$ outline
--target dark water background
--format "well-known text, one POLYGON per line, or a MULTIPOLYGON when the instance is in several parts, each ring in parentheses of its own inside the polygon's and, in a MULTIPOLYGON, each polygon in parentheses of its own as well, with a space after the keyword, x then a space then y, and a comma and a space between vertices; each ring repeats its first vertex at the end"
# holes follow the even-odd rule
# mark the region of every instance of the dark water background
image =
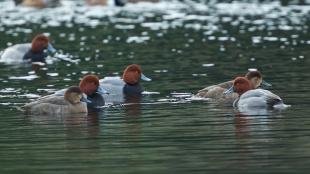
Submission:
POLYGON ((168 1, 155 4, 130 4, 123 8, 107 7, 86 7, 75 1, 64 1, 64 6, 53 9, 37 10, 25 8, 14 8, 11 2, 3 1, 0 5, 0 50, 5 49, 8 45, 27 42, 37 33, 49 33, 53 44, 59 51, 61 56, 75 60, 81 60, 77 64, 66 61, 57 61, 49 65, 47 70, 37 78, 29 80, 15 78, 33 75, 29 65, 15 66, 0 64, 0 173, 161 173, 205 173, 209 172, 238 173, 270 172, 293 173, 308 173, 310 161, 310 128, 309 109, 310 99, 309 86, 310 6, 282 6, 277 2, 265 4, 236 2, 231 4, 221 3, 204 4, 191 2, 181 3, 168 1), (152 94, 144 96, 142 104, 116 106, 104 109, 100 112, 86 115, 46 116, 26 116, 16 108, 22 105, 37 95, 45 95, 67 86, 76 85, 84 74, 93 73, 101 77, 121 74, 124 68, 131 63, 140 64, 145 74, 151 77, 154 81, 142 83, 146 90, 152 94), (224 106, 208 101, 197 101, 186 98, 205 86, 232 79, 238 75, 242 75, 250 68, 257 68, 263 73, 265 80, 273 84, 270 90, 282 97, 285 103, 293 106, 283 112, 272 112, 265 115, 253 116, 241 115, 230 106, 224 106))

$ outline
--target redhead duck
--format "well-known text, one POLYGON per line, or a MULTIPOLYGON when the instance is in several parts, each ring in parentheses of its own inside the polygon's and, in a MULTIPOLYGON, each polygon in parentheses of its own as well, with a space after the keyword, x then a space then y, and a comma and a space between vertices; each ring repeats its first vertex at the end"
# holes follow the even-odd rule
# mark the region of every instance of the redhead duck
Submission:
POLYGON ((161 0, 127 0, 128 3, 134 3, 143 2, 147 2, 156 3, 160 1, 161 0))
POLYGON ((234 92, 235 92, 240 96, 234 101, 233 106, 239 109, 258 108, 267 108, 265 109, 282 108, 288 106, 284 104, 282 99, 278 96, 267 90, 261 89, 254 89, 252 84, 251 83, 247 78, 243 77, 237 77, 234 81, 233 86, 223 93, 228 94, 234 92))
POLYGON ((100 80, 100 85, 109 91, 109 95, 105 95, 105 99, 110 102, 115 103, 122 103, 124 99, 124 94, 126 96, 125 97, 130 96, 141 96, 142 92, 143 92, 143 88, 140 83, 140 80, 149 81, 151 81, 151 79, 147 77, 143 74, 140 66, 136 64, 132 64, 128 66, 127 66, 123 73, 123 74, 122 78, 118 77, 107 77, 103 79, 100 80))
MULTIPOLYGON (((108 0, 85 0, 86 4, 92 6, 94 6, 99 5, 104 6, 108 5, 108 0)), ((114 5, 117 6, 124 6, 126 4, 126 0, 114 0, 114 5)))
MULTIPOLYGON (((105 105, 105 101, 103 95, 108 93, 103 87, 99 85, 99 78, 95 75, 85 75, 81 80, 79 84, 79 87, 83 93, 87 96, 87 101, 88 99, 87 105, 89 109, 95 109, 97 108, 105 105)), ((56 91, 54 95, 60 96, 63 95, 66 90, 67 89, 61 89, 63 90, 56 91)))
POLYGON ((64 95, 60 96, 56 95, 50 95, 43 97, 40 98, 35 101, 34 101, 23 106, 24 110, 25 109, 26 113, 35 114, 62 114, 83 113, 87 113, 87 107, 86 103, 80 101, 83 99, 83 94, 79 87, 72 86, 74 87, 69 87, 64 94, 64 95))
POLYGON ((86 0, 84 1, 88 4, 87 5, 93 6, 97 5, 101 5, 104 6, 108 4, 108 0, 86 0))
POLYGON ((105 101, 103 95, 108 93, 101 85, 100 87, 99 78, 95 75, 87 75, 83 77, 83 78, 80 82, 79 86, 83 93, 84 93, 87 95, 87 99, 91 101, 88 105, 89 108, 95 108, 106 105, 105 104, 105 101))
POLYGON ((28 6, 29 7, 41 8, 54 7, 59 6, 60 2, 59 0, 14 0, 16 5, 28 6))
POLYGON ((50 43, 48 37, 43 34, 39 34, 33 38, 32 43, 19 44, 6 48, 0 57, 0 62, 3 62, 9 64, 15 64, 22 63, 26 61, 37 62, 45 62, 45 58, 47 57, 47 53, 45 53, 45 49, 52 53, 55 53, 56 51, 50 43))
MULTIPOLYGON (((233 86, 233 81, 234 83, 233 79, 232 81, 225 82, 215 85, 209 86, 201 90, 200 89, 196 95, 196 96, 200 97, 213 99, 220 100, 224 100, 227 102, 232 102, 238 97, 237 93, 233 93, 225 95, 223 93, 228 89, 233 86)), ((255 89, 261 86, 268 87, 272 86, 271 85, 263 80, 262 78, 262 74, 258 71, 254 70, 256 71, 249 71, 245 76, 251 83, 254 89, 255 89)))

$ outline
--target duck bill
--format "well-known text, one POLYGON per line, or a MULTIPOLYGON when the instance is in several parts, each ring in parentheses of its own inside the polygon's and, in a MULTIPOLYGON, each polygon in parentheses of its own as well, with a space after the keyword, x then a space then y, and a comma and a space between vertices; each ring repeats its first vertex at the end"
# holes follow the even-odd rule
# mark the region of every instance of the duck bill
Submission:
POLYGON ((56 50, 49 42, 48 45, 47 50, 51 53, 55 53, 56 51, 56 50))
POLYGON ((109 94, 109 92, 102 87, 100 85, 97 89, 97 93, 102 95, 107 94, 109 94))
POLYGON ((142 73, 141 74, 141 80, 147 81, 151 81, 153 80, 147 77, 142 73))
POLYGON ((84 94, 83 97, 81 99, 82 102, 88 103, 92 103, 92 101, 88 100, 86 96, 85 98, 84 94))
POLYGON ((227 94, 230 94, 234 92, 234 87, 233 86, 231 87, 224 92, 225 96, 227 94))
POLYGON ((263 88, 267 88, 272 86, 273 85, 263 80, 262 81, 261 85, 263 88))

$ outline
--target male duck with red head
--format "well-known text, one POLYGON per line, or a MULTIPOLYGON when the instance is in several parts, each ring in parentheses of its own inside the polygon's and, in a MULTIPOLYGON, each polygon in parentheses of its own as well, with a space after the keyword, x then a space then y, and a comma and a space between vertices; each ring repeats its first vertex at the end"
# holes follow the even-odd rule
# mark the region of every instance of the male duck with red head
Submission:
POLYGON ((50 45, 49 39, 46 35, 42 34, 38 34, 40 35, 37 35, 33 38, 32 43, 17 44, 7 48, 4 51, 0 56, 0 62, 2 62, 8 64, 18 64, 22 63, 26 61, 35 62, 45 62, 45 58, 47 57, 47 52, 46 54, 45 49, 51 53, 55 53, 56 51, 51 44, 50 45))
POLYGON ((248 79, 244 77, 236 77, 233 83, 233 86, 223 93, 228 94, 234 92, 236 92, 239 96, 234 102, 233 106, 239 109, 247 109, 264 108, 268 109, 279 108, 285 108, 289 105, 285 105, 280 97, 267 90, 261 89, 254 89, 254 87, 248 79))
MULTIPOLYGON (((200 97, 213 99, 220 100, 224 100, 229 102, 233 102, 238 96, 236 93, 232 93, 228 95, 223 95, 224 92, 228 89, 233 86, 233 80, 225 82, 215 85, 209 86, 201 90, 200 89, 196 95, 196 96, 200 97)), ((249 80, 254 89, 261 87, 259 86, 265 87, 269 87, 272 85, 263 80, 262 74, 258 71, 256 70, 252 70, 254 71, 249 71, 245 76, 245 78, 249 80)))
POLYGON ((129 95, 133 95, 140 94, 143 92, 143 88, 140 84, 140 80, 149 81, 151 81, 151 79, 147 77, 143 74, 140 66, 136 64, 132 64, 132 65, 127 66, 123 73, 123 81, 126 83, 123 89, 124 94, 129 95))
POLYGON ((127 0, 111 0, 113 1, 105 0, 85 0, 86 4, 92 6, 104 6, 109 5, 120 6, 124 6, 126 4, 127 0))
POLYGON ((87 99, 91 102, 88 102, 87 106, 90 108, 95 109, 97 108, 105 105, 105 101, 103 95, 108 93, 104 88, 100 86, 99 82, 99 78, 95 75, 87 75, 83 77, 83 78, 80 82, 79 86, 82 92, 86 94, 87 95, 87 99))
POLYGON ((105 100, 115 104, 116 103, 123 103, 124 101, 124 97, 131 96, 141 96, 142 92, 143 92, 143 88, 140 83, 140 80, 149 81, 151 81, 151 79, 145 76, 142 72, 140 65, 135 64, 131 64, 125 68, 122 78, 118 77, 107 77, 103 79, 100 80, 100 85, 109 91, 109 95, 105 95, 105 100))
MULTIPOLYGON (((87 102, 87 106, 89 111, 93 111, 105 105, 105 101, 103 95, 108 93, 99 83, 99 78, 95 75, 87 75, 83 77, 80 82, 79 85, 80 90, 86 95, 87 102)), ((65 95, 64 94, 67 89, 61 89, 63 90, 56 91, 54 95, 59 96, 65 95)))
POLYGON ((95 75, 88 75, 84 76, 81 80, 79 84, 79 86, 83 93, 85 93, 85 94, 90 96, 102 90, 103 89, 99 88, 99 78, 95 75))

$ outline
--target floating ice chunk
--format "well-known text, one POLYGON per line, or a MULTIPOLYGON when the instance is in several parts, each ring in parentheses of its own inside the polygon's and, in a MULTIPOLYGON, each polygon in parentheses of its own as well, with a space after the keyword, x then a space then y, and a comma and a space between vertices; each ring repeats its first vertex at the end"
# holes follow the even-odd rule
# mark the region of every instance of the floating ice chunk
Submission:
POLYGON ((261 37, 259 36, 253 36, 252 38, 252 42, 255 43, 261 43, 261 37))
POLYGON ((143 91, 142 94, 145 95, 157 95, 161 93, 159 92, 155 92, 147 91, 143 91))
POLYGON ((36 75, 30 75, 28 76, 22 76, 18 77, 14 76, 8 78, 11 80, 29 80, 29 81, 40 77, 36 75))
POLYGON ((203 67, 212 67, 216 65, 212 63, 207 63, 209 64, 202 64, 203 67))
POLYGON ((18 95, 20 97, 33 98, 38 98, 42 96, 35 94, 30 94, 32 93, 28 94, 18 95))
POLYGON ((135 28, 135 25, 123 25, 117 24, 116 23, 115 28, 120 29, 126 30, 124 29, 130 30, 135 28))
POLYGON ((248 71, 252 72, 253 71, 257 71, 259 69, 255 68, 249 68, 248 71))
POLYGON ((47 73, 48 76, 54 77, 59 75, 59 73, 47 73))
POLYGON ((132 36, 128 38, 126 42, 129 43, 142 43, 150 39, 150 37, 148 36, 140 36, 142 37, 136 36, 132 36))

